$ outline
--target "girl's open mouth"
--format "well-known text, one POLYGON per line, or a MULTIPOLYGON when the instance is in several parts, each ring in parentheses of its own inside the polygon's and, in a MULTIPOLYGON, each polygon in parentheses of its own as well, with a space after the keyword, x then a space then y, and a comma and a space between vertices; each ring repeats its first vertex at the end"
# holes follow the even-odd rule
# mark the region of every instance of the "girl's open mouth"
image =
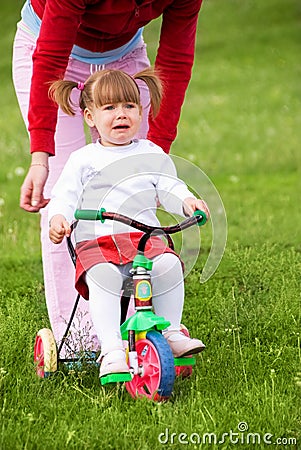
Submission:
POLYGON ((115 130, 122 129, 120 130, 125 129, 131 128, 127 125, 119 125, 112 128, 115 130))

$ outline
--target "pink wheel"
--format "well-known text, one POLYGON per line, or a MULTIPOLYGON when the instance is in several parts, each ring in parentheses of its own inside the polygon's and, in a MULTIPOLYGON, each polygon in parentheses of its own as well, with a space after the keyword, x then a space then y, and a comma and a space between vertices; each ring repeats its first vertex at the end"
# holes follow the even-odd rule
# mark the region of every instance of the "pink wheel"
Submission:
POLYGON ((57 370, 57 354, 56 343, 52 331, 49 329, 44 328, 39 331, 37 335, 35 340, 34 351, 34 360, 35 368, 37 375, 41 378, 46 378, 48 377, 57 370))
POLYGON ((141 373, 134 376, 132 380, 126 383, 126 389, 133 398, 144 396, 155 401, 160 401, 168 399, 172 392, 175 376, 174 361, 172 353, 170 348, 163 336, 159 332, 153 331, 149 331, 145 339, 138 340, 136 343, 136 349, 138 357, 138 363, 141 373))
MULTIPOLYGON (((193 368, 191 364, 190 366, 175 366, 175 370, 176 374, 177 377, 186 378, 191 376, 193 368)), ((181 331, 185 336, 190 337, 189 331, 185 325, 181 324, 181 331)))

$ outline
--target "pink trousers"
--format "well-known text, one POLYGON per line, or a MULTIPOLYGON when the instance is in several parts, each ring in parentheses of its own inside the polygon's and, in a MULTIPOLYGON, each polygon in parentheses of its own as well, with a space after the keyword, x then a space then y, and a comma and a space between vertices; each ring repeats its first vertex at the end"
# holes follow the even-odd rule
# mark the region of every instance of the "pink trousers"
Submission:
MULTIPOLYGON (((52 330, 58 344, 61 342, 74 305, 77 293, 74 287, 75 275, 75 270, 67 249, 66 242, 56 245, 49 241, 47 207, 41 210, 41 245, 46 303, 52 330)), ((75 117, 67 116, 59 109, 55 140, 56 156, 49 158, 49 176, 44 191, 45 198, 49 198, 53 186, 60 174, 70 154, 86 144, 85 130, 82 115, 78 107, 75 117)), ((36 42, 35 38, 19 26, 15 36, 13 51, 13 81, 20 108, 27 129, 29 123, 27 118, 32 70, 32 55, 35 49, 36 42)), ((139 47, 119 60, 104 66, 91 65, 70 58, 65 76, 66 79, 84 82, 92 72, 106 68, 120 69, 132 75, 142 70, 150 65, 145 46, 143 42, 139 47)), ((79 350, 96 350, 100 347, 90 316, 88 302, 81 298, 66 344, 62 350, 61 357, 68 356, 79 350)), ((144 117, 138 138, 146 137, 148 126, 149 96, 146 86, 141 83, 141 99, 144 110, 144 117)), ((75 100, 79 93, 74 91, 75 100)), ((98 136, 92 136, 93 140, 98 136)))

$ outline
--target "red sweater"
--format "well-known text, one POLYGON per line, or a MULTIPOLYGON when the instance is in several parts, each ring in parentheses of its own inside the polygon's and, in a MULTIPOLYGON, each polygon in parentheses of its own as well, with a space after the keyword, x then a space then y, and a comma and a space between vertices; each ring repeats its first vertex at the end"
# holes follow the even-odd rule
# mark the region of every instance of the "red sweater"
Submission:
POLYGON ((39 17, 43 18, 40 32, 33 58, 33 68, 29 112, 29 127, 31 142, 31 152, 42 151, 54 154, 54 135, 57 118, 57 107, 48 97, 48 82, 63 77, 71 50, 74 44, 91 51, 102 52, 117 48, 128 42, 140 28, 159 16, 163 15, 159 46, 155 63, 156 68, 159 69, 164 86, 164 94, 159 114, 150 123, 148 138, 160 146, 167 152, 176 136, 176 131, 185 94, 191 75, 194 56, 197 21, 202 0, 123 0, 31 0, 31 4, 39 17))

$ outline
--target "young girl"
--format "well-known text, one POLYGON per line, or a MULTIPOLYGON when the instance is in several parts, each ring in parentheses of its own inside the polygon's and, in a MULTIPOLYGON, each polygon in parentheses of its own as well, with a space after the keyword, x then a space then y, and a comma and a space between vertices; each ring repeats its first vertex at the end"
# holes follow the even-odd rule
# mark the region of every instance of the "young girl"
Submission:
MULTIPOLYGON (((132 77, 119 70, 106 70, 94 73, 84 84, 65 80, 55 82, 50 89, 50 94, 66 114, 73 114, 71 95, 74 88, 81 90, 80 105, 88 127, 96 127, 101 138, 95 143, 87 145, 72 154, 53 190, 49 206, 50 240, 56 244, 60 244, 65 236, 70 236, 70 224, 74 219, 74 213, 77 208, 88 209, 104 208, 108 211, 117 212, 153 226, 160 226, 156 213, 158 202, 170 213, 190 215, 197 209, 204 210, 209 217, 209 212, 205 202, 196 198, 182 181, 177 178, 175 168, 169 156, 159 147, 148 140, 134 139, 141 123, 142 113, 138 83, 145 82, 149 90, 153 117, 158 112, 161 98, 161 86, 158 78, 150 68, 132 77)), ((128 276, 141 234, 129 226, 111 221, 79 221, 75 234, 77 259, 76 270, 76 286, 81 295, 89 300, 90 314, 101 345, 101 358, 100 377, 110 374, 129 372, 120 333, 120 293, 124 279, 128 276)), ((184 298, 184 285, 182 267, 179 257, 156 236, 147 241, 146 256, 153 260, 152 278, 153 290, 153 303, 155 312, 170 322, 170 327, 163 332, 175 357, 197 353, 205 349, 202 341, 184 336, 180 329, 184 298)))

